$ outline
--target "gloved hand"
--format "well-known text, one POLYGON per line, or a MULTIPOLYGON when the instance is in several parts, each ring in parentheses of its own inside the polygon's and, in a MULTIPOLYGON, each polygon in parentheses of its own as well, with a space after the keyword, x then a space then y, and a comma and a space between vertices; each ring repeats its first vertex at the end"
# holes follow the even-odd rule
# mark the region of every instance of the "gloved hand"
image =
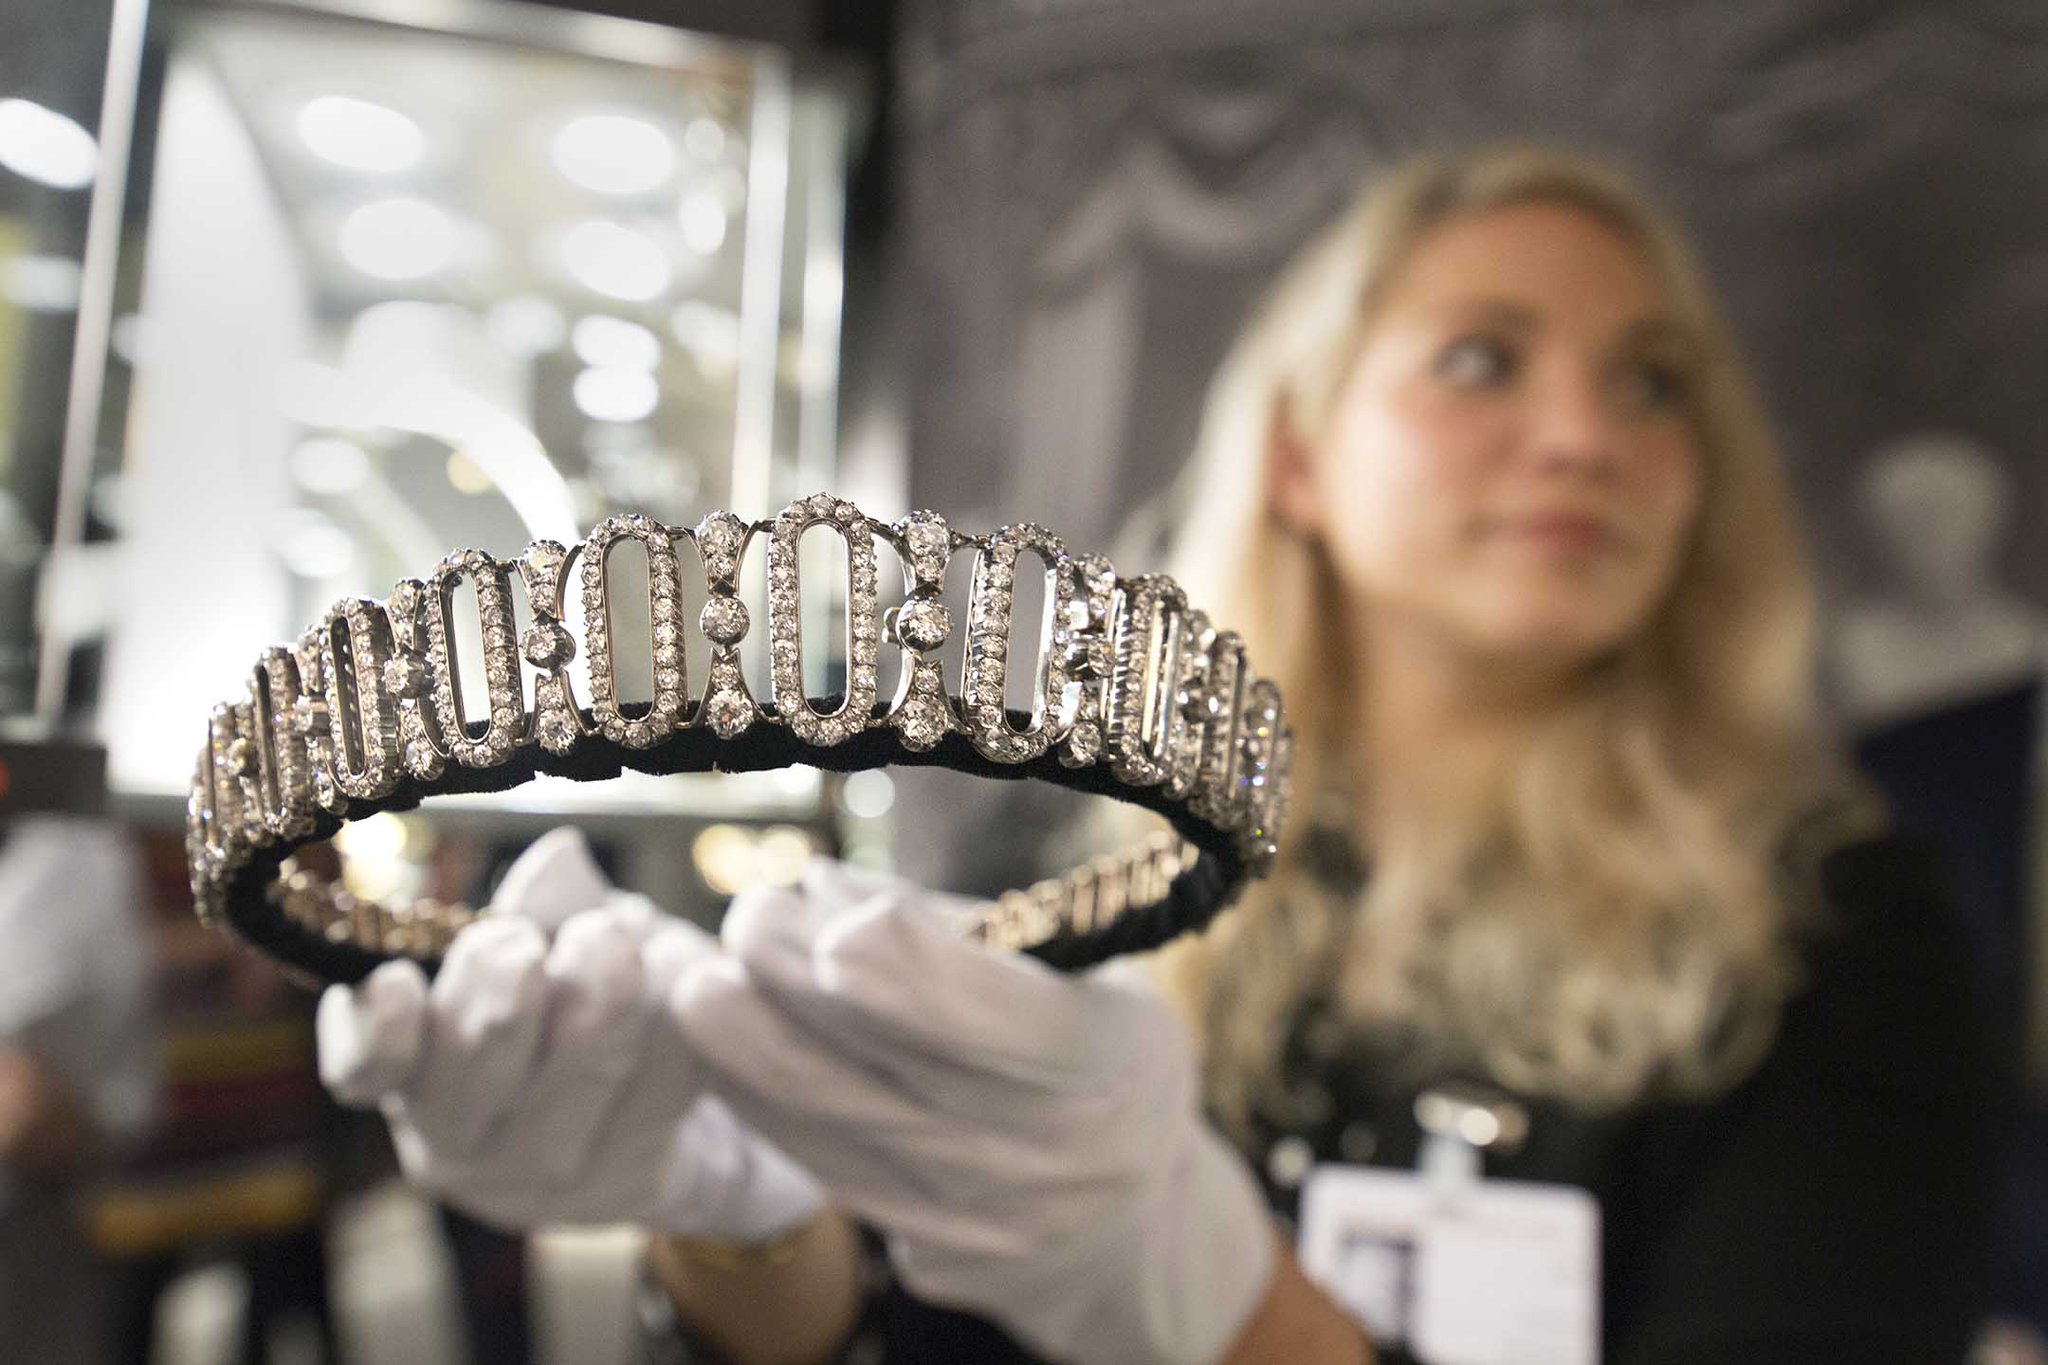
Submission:
POLYGON ((824 1193, 804 1170, 749 1130, 702 1087, 706 1075, 663 1009, 678 978, 718 953, 705 932, 609 885, 574 827, 560 827, 535 842, 509 869, 489 914, 457 935, 432 985, 411 961, 386 962, 355 987, 331 986, 320 1001, 317 1029, 322 1079, 342 1102, 383 1109, 404 1172, 415 1185, 506 1229, 553 1223, 636 1223, 679 1236, 759 1244, 802 1224, 823 1209, 824 1193))
POLYGON ((1219 1359, 1253 1313, 1275 1265, 1274 1230, 1249 1171, 1199 1115, 1197 1069, 1182 1024, 1156 996, 1097 973, 1075 978, 965 940, 949 923, 967 903, 816 860, 797 889, 750 890, 733 903, 722 935, 731 957, 684 976, 671 1002, 732 1108, 817 1174, 840 1204, 884 1230, 900 1278, 929 1301, 983 1312, 1035 1351, 1075 1365, 1199 1365, 1219 1359))

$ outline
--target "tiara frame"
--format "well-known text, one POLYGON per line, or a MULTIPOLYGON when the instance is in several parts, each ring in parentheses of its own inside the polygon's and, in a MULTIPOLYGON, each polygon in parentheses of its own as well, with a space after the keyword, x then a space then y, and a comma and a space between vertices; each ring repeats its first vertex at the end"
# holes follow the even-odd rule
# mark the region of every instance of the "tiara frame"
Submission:
POLYGON ((970 537, 927 510, 884 523, 823 492, 753 523, 719 510, 687 529, 632 512, 606 518, 575 546, 537 540, 508 562, 472 548, 451 553, 425 577, 399 579, 386 599, 343 597, 293 644, 262 650, 239 693, 212 709, 188 800, 187 850, 197 911, 293 967, 323 980, 354 980, 395 954, 433 962, 477 911, 433 902, 391 907, 361 900, 291 864, 292 853, 355 820, 444 795, 509 789, 542 774, 597 781, 627 769, 655 773, 761 770, 801 763, 839 772, 891 766, 938 766, 1002 780, 1036 779, 1145 806, 1168 818, 1174 833, 999 898, 966 931, 1069 969, 1153 945, 1205 923, 1272 864, 1285 812, 1292 742, 1277 685, 1252 673, 1240 637, 1214 628, 1166 575, 1120 578, 1103 556, 1071 554, 1055 534, 1029 522, 970 537), (804 693, 800 540, 814 526, 829 526, 847 552, 846 689, 815 699, 804 693), (645 550, 653 689, 644 703, 620 699, 609 563, 626 543, 645 550), (1030 713, 1010 710, 1014 590, 1025 557, 1040 560, 1046 578, 1030 713), (737 585, 748 547, 766 538, 769 698, 753 698, 738 659, 753 622, 737 585), (695 626, 710 652, 705 679, 690 687, 680 540, 694 545, 707 592, 695 626), (952 559, 973 554, 964 634, 940 596, 952 559), (906 597, 878 618, 878 538, 897 554, 906 597), (459 642, 451 602, 465 580, 477 591, 480 651, 459 642), (879 697, 879 657, 885 643, 903 655, 894 697, 879 697), (963 644, 961 694, 947 692, 941 650, 963 644), (465 710, 463 679, 472 668, 483 676, 486 714, 465 710), (588 701, 579 703, 568 666, 580 651, 588 661, 588 701), (583 607, 580 641, 565 611, 572 582, 583 607), (517 631, 513 593, 522 593, 530 624, 517 631))

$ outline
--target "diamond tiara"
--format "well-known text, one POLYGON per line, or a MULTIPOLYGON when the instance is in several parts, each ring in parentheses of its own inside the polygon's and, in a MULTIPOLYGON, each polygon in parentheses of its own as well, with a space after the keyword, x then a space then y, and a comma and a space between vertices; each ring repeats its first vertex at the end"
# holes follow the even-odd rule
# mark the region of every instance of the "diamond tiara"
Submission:
POLYGON ((840 772, 894 765, 935 765, 996 778, 1030 777, 1147 806, 1175 827, 1132 849, 999 897, 968 932, 1069 969, 1152 946, 1207 922, 1274 859, 1287 796, 1290 743, 1278 686, 1253 674, 1238 635, 1215 629, 1166 575, 1120 578, 1103 556, 1069 554, 1056 535, 1029 523, 968 537, 928 510, 883 523, 822 492, 757 523, 721 510, 684 529, 636 513, 609 517, 575 547, 537 540, 510 562, 473 549, 451 553, 427 577, 401 579, 384 600, 342 598, 293 645, 263 650, 239 695, 213 708, 188 801, 187 850, 198 913, 315 978, 352 981, 392 955, 433 961, 476 910, 432 901, 392 906, 361 899, 288 861, 295 850, 350 821, 436 795, 506 789, 544 773, 594 781, 620 772, 746 771, 803 763, 840 772), (836 532, 848 555, 845 693, 815 700, 804 693, 798 548, 805 531, 822 524, 836 532), (653 656, 652 700, 621 700, 608 565, 628 541, 644 551, 648 574, 640 650, 653 656), (1014 585, 1027 553, 1045 569, 1032 711, 1007 710, 1014 585), (743 560, 756 537, 766 538, 770 698, 751 695, 738 658, 752 623, 738 586, 743 560), (961 552, 973 554, 960 695, 949 693, 940 655, 957 635, 941 591, 950 562, 961 552), (695 626, 709 652, 708 676, 696 690, 688 679, 681 542, 693 546, 706 597, 695 626), (895 551, 906 597, 877 620, 877 539, 895 551), (452 599, 466 580, 475 590, 481 648, 457 638, 452 599), (895 697, 880 701, 878 656, 885 639, 903 658, 895 697), (588 704, 576 700, 567 667, 580 650, 588 668, 588 704), (488 713, 471 715, 461 679, 481 675, 488 713), (583 609, 580 641, 565 617, 573 574, 583 609), (514 592, 523 593, 529 625, 516 629, 514 592))

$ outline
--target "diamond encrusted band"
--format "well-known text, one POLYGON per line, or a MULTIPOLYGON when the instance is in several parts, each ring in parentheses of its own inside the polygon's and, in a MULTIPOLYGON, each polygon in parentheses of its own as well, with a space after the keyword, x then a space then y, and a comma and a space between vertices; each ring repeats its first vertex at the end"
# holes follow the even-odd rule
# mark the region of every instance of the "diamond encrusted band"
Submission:
POLYGON ((539 540, 508 563, 479 550, 455 551, 425 577, 400 579, 386 600, 343 598, 293 646, 264 649, 240 692, 213 710, 189 797, 187 849, 198 911, 288 963, 329 980, 352 980, 393 954, 433 960, 476 911, 433 901, 392 907, 358 899, 287 861, 298 847, 376 811, 408 808, 427 796, 510 788, 542 772, 592 780, 627 768, 655 772, 763 769, 801 763, 842 771, 893 765, 938 765, 996 778, 1031 777, 1144 805, 1168 817, 1176 832, 998 899, 970 932, 1069 968, 1154 945, 1207 921, 1274 858, 1287 797, 1290 743, 1278 687, 1253 673, 1238 635, 1215 629, 1169 577, 1120 578, 1102 556, 1070 554, 1052 532, 1028 523, 968 537, 928 510, 883 523, 822 492, 757 523, 720 510, 684 529, 636 513, 610 517, 575 547, 539 540), (805 695, 799 542, 820 525, 843 543, 847 574, 846 685, 837 698, 805 695), (741 565, 756 538, 766 539, 769 700, 756 701, 743 678, 738 652, 753 623, 738 588, 741 565), (1014 590, 1034 558, 1045 578, 1029 712, 1010 710, 1014 590), (648 587, 634 626, 614 617, 613 562, 629 544, 645 555, 648 587), (700 573, 705 603, 695 623, 711 660, 702 685, 691 688, 681 598, 690 559, 700 573), (623 701, 616 662, 622 641, 653 663, 650 700, 623 701), (877 619, 877 539, 893 551, 903 572, 904 600, 877 619), (940 598, 950 563, 972 555, 965 632, 940 598), (466 582, 476 594, 475 647, 459 639, 453 601, 466 582), (901 679, 892 700, 879 700, 879 654, 885 643, 901 653, 901 679), (948 692, 941 653, 959 642, 962 691, 948 692), (591 695, 579 705, 567 665, 582 654, 591 695), (482 680, 485 712, 465 709, 463 679, 482 680), (580 640, 564 613, 572 587, 583 606, 580 640))

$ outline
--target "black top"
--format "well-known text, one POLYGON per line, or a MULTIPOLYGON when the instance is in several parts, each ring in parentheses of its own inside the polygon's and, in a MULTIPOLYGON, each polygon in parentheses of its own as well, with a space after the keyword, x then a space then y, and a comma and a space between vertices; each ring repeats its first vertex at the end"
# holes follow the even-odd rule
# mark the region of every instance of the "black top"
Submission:
MULTIPOLYGON (((1980 1317, 1994 1085, 1961 948, 1943 905, 1932 857, 1896 839, 1844 847, 1822 862, 1821 879, 1832 924, 1807 942, 1808 984, 1788 1006, 1771 1052, 1747 1080, 1711 1104, 1655 1104, 1602 1118, 1531 1102, 1529 1135, 1518 1153, 1487 1160, 1489 1176, 1579 1185, 1602 1206, 1604 1358, 1610 1365, 1775 1365, 1779 1362, 1961 1362, 1980 1317)), ((995 1365, 1036 1360, 984 1321, 919 1303, 893 1287, 872 1304, 863 1333, 892 1365, 971 1361, 995 1365)), ((1363 1076, 1329 1075, 1333 1117, 1310 1132, 1267 1135, 1308 1141, 1318 1158, 1412 1169, 1419 1144, 1413 1093, 1377 1092, 1363 1076)), ((1291 1217, 1294 1191, 1268 1187, 1278 1213, 1291 1217)))

